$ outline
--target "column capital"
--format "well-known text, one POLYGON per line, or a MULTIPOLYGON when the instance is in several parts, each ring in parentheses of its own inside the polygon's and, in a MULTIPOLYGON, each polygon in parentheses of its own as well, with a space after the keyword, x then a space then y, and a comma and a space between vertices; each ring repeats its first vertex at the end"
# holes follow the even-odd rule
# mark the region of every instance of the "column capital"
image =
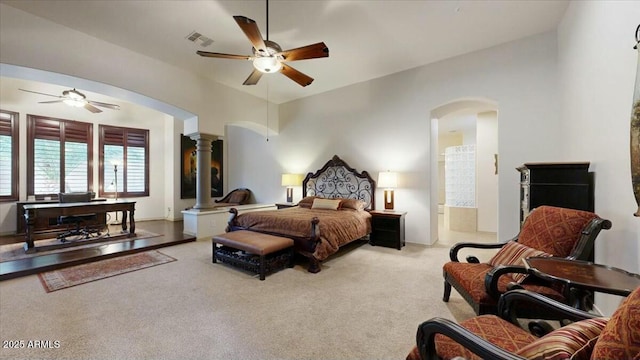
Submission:
POLYGON ((202 140, 216 141, 219 137, 216 135, 208 134, 198 132, 185 135, 189 137, 193 140, 197 140, 195 141, 202 140))

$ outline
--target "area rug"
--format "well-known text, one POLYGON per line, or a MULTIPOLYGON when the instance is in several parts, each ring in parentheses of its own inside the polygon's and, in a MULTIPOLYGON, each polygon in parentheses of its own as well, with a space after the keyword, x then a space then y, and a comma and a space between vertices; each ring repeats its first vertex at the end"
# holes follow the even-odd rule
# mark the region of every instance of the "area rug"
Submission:
POLYGON ((156 250, 153 250, 94 262, 70 267, 58 270, 50 271, 37 274, 46 292, 51 292, 83 284, 126 273, 176 261, 173 257, 164 254, 156 250))
POLYGON ((141 229, 136 229, 136 236, 128 238, 126 234, 113 232, 110 237, 105 237, 99 240, 91 239, 85 243, 79 242, 71 246, 52 249, 51 246, 57 244, 61 244, 59 239, 44 239, 35 241, 36 248, 49 248, 49 250, 27 254, 24 250, 24 242, 4 245, 0 246, 0 262, 10 261, 33 257, 74 250, 92 247, 97 247, 120 242, 157 237, 163 235, 141 229))

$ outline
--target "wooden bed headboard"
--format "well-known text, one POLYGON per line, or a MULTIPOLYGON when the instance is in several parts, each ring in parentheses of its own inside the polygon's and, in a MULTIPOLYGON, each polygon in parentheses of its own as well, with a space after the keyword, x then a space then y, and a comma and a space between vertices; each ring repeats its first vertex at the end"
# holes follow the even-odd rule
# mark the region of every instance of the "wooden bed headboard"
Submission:
POLYGON ((336 155, 323 166, 323 167, 314 173, 309 172, 306 176, 302 183, 303 197, 310 196, 317 196, 325 198, 341 198, 360 199, 366 203, 365 209, 371 210, 375 210, 375 182, 366 171, 359 172, 351 167, 336 155))

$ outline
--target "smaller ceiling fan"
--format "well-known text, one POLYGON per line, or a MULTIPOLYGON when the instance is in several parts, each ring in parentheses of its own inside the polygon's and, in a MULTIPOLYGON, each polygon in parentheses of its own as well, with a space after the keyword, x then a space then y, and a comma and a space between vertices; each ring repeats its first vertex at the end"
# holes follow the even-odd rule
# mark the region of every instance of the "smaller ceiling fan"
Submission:
POLYGON ((267 2, 267 34, 266 40, 263 38, 255 21, 244 16, 234 16, 235 20, 247 37, 253 46, 252 51, 254 55, 238 55, 219 53, 201 51, 197 51, 197 54, 204 57, 249 60, 253 62, 254 69, 242 85, 256 85, 263 73, 269 73, 280 72, 303 87, 310 85, 314 79, 286 64, 292 61, 325 57, 329 57, 329 48, 322 42, 317 43, 297 48, 283 51, 281 47, 275 42, 269 40, 269 31, 268 0, 267 2))
POLYGON ((22 89, 19 90, 32 93, 58 98, 58 100, 46 101, 38 102, 44 104, 58 103, 61 102, 74 107, 83 107, 93 113, 98 113, 103 112, 95 106, 116 110, 120 109, 119 105, 88 100, 85 95, 74 88, 71 90, 66 90, 62 92, 62 96, 55 95, 22 89))

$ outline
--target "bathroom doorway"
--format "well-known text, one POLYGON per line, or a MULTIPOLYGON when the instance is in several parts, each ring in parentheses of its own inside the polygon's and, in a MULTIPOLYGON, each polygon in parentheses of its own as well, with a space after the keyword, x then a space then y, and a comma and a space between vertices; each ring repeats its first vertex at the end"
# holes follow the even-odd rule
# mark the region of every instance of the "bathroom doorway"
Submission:
MULTIPOLYGON (((437 175, 431 187, 432 206, 436 202, 431 208, 437 212, 437 233, 431 235, 437 237, 438 244, 449 246, 461 241, 497 243, 498 189, 498 113, 496 104, 490 101, 478 100, 459 100, 432 110, 432 131, 437 132, 437 136, 433 136, 435 154, 431 155, 432 169, 437 169, 437 175)), ((432 215, 432 224, 436 223, 432 215)))

